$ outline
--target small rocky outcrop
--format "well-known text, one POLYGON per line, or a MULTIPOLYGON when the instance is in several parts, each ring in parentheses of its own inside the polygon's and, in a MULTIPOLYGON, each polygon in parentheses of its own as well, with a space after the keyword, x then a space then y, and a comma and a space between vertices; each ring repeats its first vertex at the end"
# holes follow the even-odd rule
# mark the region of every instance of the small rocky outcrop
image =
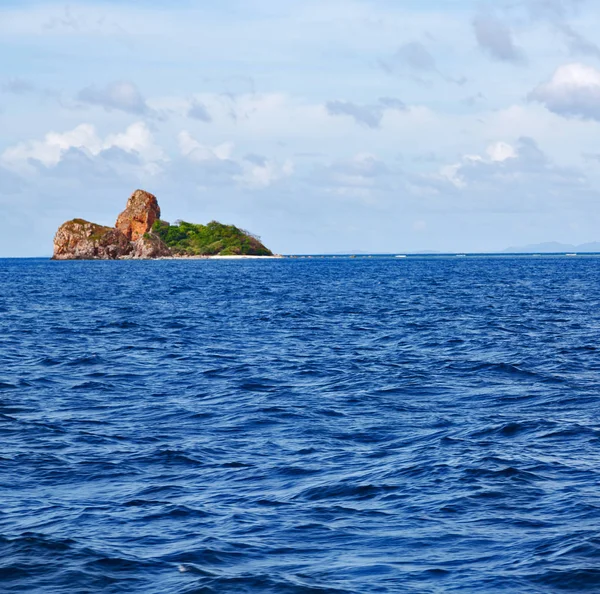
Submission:
POLYGON ((156 197, 148 192, 141 190, 136 190, 131 196, 128 201, 125 210, 119 215, 115 224, 115 228, 119 230, 126 236, 129 241, 135 242, 151 231, 154 222, 160 218, 161 211, 156 197))
POLYGON ((156 235, 152 233, 146 233, 135 242, 133 243, 132 258, 151 259, 164 257, 168 257, 172 255, 171 251, 163 241, 156 235))
POLYGON ((171 256, 171 251, 158 235, 152 233, 152 225, 160 216, 160 208, 155 196, 142 190, 136 190, 128 200, 126 208, 118 217, 115 227, 102 226, 82 219, 75 219, 67 222, 60 226, 54 238, 54 250, 53 259, 59 260, 76 259, 113 259, 134 258, 147 259, 171 256))
POLYGON ((125 257, 132 251, 132 247, 126 236, 120 231, 114 228, 99 225, 80 219, 74 219, 63 224, 58 230, 54 239, 54 259, 115 259, 125 257))

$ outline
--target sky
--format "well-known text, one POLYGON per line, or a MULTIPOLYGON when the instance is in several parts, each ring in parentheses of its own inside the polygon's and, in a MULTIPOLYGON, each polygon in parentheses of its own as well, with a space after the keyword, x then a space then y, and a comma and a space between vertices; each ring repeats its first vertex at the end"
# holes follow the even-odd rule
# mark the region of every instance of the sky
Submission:
POLYGON ((279 0, 101 0, 64 3, 1 0, 0 11, 0 257, 50 256, 54 232, 63 221, 77 217, 112 226, 131 192, 140 187, 158 196, 163 219, 231 223, 258 234, 269 248, 279 253, 450 251, 478 252, 548 241, 576 244, 600 240, 600 3, 589 0, 279 0))

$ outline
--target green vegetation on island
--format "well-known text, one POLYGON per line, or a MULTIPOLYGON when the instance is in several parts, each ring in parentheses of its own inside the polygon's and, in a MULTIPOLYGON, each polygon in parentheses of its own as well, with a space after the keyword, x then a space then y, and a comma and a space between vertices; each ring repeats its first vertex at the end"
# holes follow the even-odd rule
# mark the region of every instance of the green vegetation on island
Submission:
POLYGON ((247 231, 238 228, 233 225, 226 225, 213 221, 205 225, 188 223, 184 221, 177 221, 174 225, 161 220, 156 220, 152 227, 152 234, 157 235, 171 250, 176 255, 187 255, 192 256, 207 255, 220 255, 224 256, 239 255, 272 256, 272 252, 261 243, 260 238, 247 231))

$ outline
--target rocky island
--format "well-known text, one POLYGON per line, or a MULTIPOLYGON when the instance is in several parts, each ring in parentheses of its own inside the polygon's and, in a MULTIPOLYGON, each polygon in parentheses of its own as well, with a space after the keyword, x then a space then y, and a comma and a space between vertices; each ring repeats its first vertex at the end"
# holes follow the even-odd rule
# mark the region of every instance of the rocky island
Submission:
POLYGON ((59 260, 76 259, 151 259, 169 257, 232 256, 273 256, 272 252, 263 245, 257 236, 231 225, 226 225, 213 221, 205 225, 194 224, 181 221, 171 224, 160 219, 161 211, 155 196, 143 190, 136 190, 130 197, 124 211, 119 214, 114 227, 103 226, 80 219, 73 219, 60 226, 55 236, 53 259, 59 260))

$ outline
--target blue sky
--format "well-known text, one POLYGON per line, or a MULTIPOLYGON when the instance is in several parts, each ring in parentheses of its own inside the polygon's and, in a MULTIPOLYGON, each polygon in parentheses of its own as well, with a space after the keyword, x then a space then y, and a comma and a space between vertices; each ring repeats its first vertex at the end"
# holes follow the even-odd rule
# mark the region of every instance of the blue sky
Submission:
POLYGON ((588 0, 405 1, 377 0, 225 0, 221 2, 109 1, 57 3, 3 0, 0 7, 0 201, 5 223, 0 239, 0 256, 50 255, 54 230, 66 219, 80 217, 111 225, 131 192, 139 186, 158 195, 165 220, 219 221, 236 224, 259 234, 270 248, 281 253, 336 252, 350 250, 397 252, 424 249, 447 251, 491 251, 514 245, 554 240, 577 244, 600 239, 600 48, 597 42, 600 6, 588 0))

